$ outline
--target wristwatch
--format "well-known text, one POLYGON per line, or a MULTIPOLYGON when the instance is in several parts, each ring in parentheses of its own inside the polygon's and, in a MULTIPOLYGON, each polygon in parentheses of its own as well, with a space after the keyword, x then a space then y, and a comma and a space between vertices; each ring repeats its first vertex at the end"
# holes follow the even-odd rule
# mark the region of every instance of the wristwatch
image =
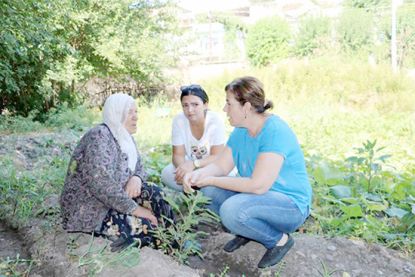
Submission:
POLYGON ((201 167, 200 160, 196 159, 193 161, 193 164, 196 170, 197 169, 201 167))

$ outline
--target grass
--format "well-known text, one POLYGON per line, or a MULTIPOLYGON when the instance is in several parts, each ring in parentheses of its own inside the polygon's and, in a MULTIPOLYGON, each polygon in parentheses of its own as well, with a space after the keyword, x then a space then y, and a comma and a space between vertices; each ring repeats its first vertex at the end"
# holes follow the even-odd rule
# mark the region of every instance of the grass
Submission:
MULTIPOLYGON (((233 72, 227 71, 220 77, 197 80, 208 92, 210 99, 210 109, 218 112, 225 120, 225 114, 221 112, 224 102, 224 86, 237 76, 252 75, 258 77, 264 84, 267 96, 275 105, 273 112, 285 119, 294 130, 304 150, 314 193, 312 216, 314 220, 306 225, 306 231, 324 235, 358 237, 370 242, 380 243, 410 253, 415 250, 415 148, 412 143, 415 139, 415 82, 402 74, 393 75, 388 67, 383 65, 372 67, 364 63, 335 57, 322 57, 318 59, 292 60, 266 68, 246 68, 233 72), (362 155, 371 151, 376 155, 391 155, 383 163, 362 155), (372 150, 366 149, 367 143, 376 141, 376 146, 372 150), (351 195, 333 193, 350 189, 351 195), (362 160, 349 158, 358 155, 362 160)), ((35 137, 39 131, 63 133, 59 138, 46 135, 34 142, 43 152, 34 154, 38 159, 30 161, 36 170, 27 169, 16 149, 0 149, 5 154, 0 157, 0 204, 11 209, 16 217, 25 218, 32 216, 48 195, 60 192, 70 154, 76 142, 86 129, 100 121, 99 111, 88 111, 81 107, 75 110, 69 110, 64 107, 55 111, 44 124, 33 122, 28 118, 0 117, 0 133, 5 134, 26 133, 26 137, 35 137)), ((138 132, 135 136, 153 181, 158 183, 160 170, 170 161, 170 138, 172 118, 181 110, 179 100, 171 101, 161 96, 150 103, 138 100, 138 132)), ((9 144, 20 136, 11 135, 0 138, 3 145, 9 144)), ((227 132, 233 129, 227 124, 227 132)))

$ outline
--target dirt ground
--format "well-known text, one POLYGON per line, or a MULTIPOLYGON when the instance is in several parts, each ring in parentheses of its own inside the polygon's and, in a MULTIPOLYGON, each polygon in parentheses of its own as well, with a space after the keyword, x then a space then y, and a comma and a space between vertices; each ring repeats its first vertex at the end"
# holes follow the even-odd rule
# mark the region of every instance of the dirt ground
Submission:
MULTIPOLYGON (((303 234, 294 234, 295 244, 280 264, 260 271, 256 266, 266 249, 258 243, 251 242, 230 254, 222 250, 225 243, 232 238, 231 234, 223 232, 221 228, 214 227, 208 231, 210 235, 206 238, 199 240, 202 246, 203 260, 193 256, 189 261, 190 266, 180 265, 171 257, 150 248, 144 248, 139 251, 133 249, 128 253, 110 253, 107 240, 98 238, 91 240, 91 236, 68 234, 62 230, 58 223, 52 224, 45 218, 36 218, 25 224, 17 224, 15 218, 5 218, 0 225, 0 258, 14 257, 18 254, 22 257, 38 261, 36 266, 28 276, 86 276, 90 275, 103 276, 215 276, 339 276, 344 277, 353 276, 408 276, 415 277, 415 256, 406 256, 402 253, 374 244, 368 244, 362 241, 343 238, 328 238, 303 234), (18 226, 14 230, 8 226, 18 226)), ((43 154, 49 150, 36 148, 40 138, 19 138, 2 136, 0 140, 0 155, 13 155, 22 167, 29 167, 39 154, 43 154)), ((57 195, 53 195, 44 201, 51 211, 57 211, 57 195)), ((67 143, 72 143, 77 138, 73 135, 67 143)), ((0 266, 0 277, 6 275, 0 266)))
MULTIPOLYGON (((24 230, 29 233, 22 241, 16 231, 2 226, 0 236, 1 257, 15 257, 18 252, 21 257, 30 258, 29 253, 35 258, 41 260, 41 267, 32 270, 30 276, 85 276, 95 271, 97 276, 221 276, 343 276, 415 276, 415 261, 399 252, 377 245, 367 244, 361 241, 342 238, 326 238, 302 234, 294 234, 295 245, 280 264, 267 269, 259 270, 256 265, 265 251, 263 246, 252 241, 231 254, 226 253, 222 249, 225 243, 233 237, 231 234, 220 231, 212 231, 211 235, 201 241, 203 252, 203 260, 197 257, 190 258, 188 266, 180 265, 170 257, 154 249, 144 248, 131 254, 137 255, 137 263, 129 266, 122 265, 121 261, 109 264, 108 259, 117 260, 120 254, 111 253, 105 246, 109 243, 104 239, 97 238, 92 244, 91 252, 91 237, 87 235, 69 235, 59 229, 52 232, 42 232, 38 225, 24 230), (90 263, 80 267, 82 258, 90 263), (106 249, 97 255, 97 249, 106 249), (69 246, 70 241, 77 246, 69 246), (36 242, 32 240, 38 238, 36 242)), ((123 259, 129 258, 125 255, 123 259)))

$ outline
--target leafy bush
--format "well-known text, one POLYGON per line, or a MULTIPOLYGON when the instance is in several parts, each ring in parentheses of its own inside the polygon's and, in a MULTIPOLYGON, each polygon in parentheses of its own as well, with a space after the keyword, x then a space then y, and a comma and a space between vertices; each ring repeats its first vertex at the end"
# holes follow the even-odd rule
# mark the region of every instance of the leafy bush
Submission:
POLYGON ((270 18, 261 19, 249 29, 246 41, 246 48, 249 61, 256 66, 263 66, 279 60, 279 59, 287 57, 289 53, 289 41, 291 36, 289 26, 283 19, 276 17, 268 17, 270 18))
POLYGON ((373 23, 371 14, 361 9, 346 9, 340 17, 339 22, 337 29, 339 42, 343 50, 347 52, 368 51, 372 44, 373 30, 373 23))
POLYGON ((25 116, 28 116, 30 111, 35 110, 44 111, 45 108, 52 100, 53 95, 45 93, 43 81, 54 62, 64 59, 68 52, 67 45, 61 38, 54 33, 54 26, 52 26, 50 20, 52 11, 45 1, 39 1, 30 0, 26 1, 0 1, 0 29, 1 27, 0 39, 0 113, 6 109, 10 112, 25 116))
POLYGON ((331 164, 314 160, 314 164, 308 164, 312 167, 310 171, 312 177, 315 197, 314 201, 313 216, 317 221, 315 226, 309 227, 315 231, 338 236, 343 235, 361 237, 367 241, 384 243, 391 247, 398 247, 411 253, 415 248, 415 189, 413 176, 401 175, 384 169, 388 166, 386 162, 391 155, 381 155, 383 147, 376 147, 376 141, 367 141, 360 147, 356 149, 356 154, 348 158, 345 163, 331 164))
POLYGON ((328 18, 320 17, 307 17, 301 21, 300 25, 299 30, 296 36, 296 42, 295 44, 294 53, 299 56, 306 56, 314 53, 318 48, 324 48, 328 46, 330 30, 330 26, 328 18))
POLYGON ((0 113, 6 110, 10 113, 28 116, 30 111, 36 111, 40 118, 44 112, 65 102, 74 107, 81 99, 76 86, 92 77, 111 77, 119 80, 132 78, 139 83, 140 88, 156 86, 163 80, 161 67, 172 63, 173 58, 166 53, 165 34, 175 32, 174 20, 169 9, 169 3, 165 1, 152 1, 140 0, 131 5, 131 1, 126 0, 118 1, 73 1, 69 0, 55 1, 40 0, 40 1, 29 0, 27 1, 1 1, 0 6, 0 96, 0 113))
MULTIPOLYGON (((202 223, 213 223, 219 221, 219 218, 211 211, 205 208, 205 205, 209 203, 211 199, 205 197, 201 192, 197 191, 193 194, 179 194, 176 198, 166 197, 165 198, 172 207, 177 216, 177 223, 165 229, 159 228, 155 230, 155 235, 159 238, 162 243, 160 246, 163 250, 172 255, 181 263, 185 263, 190 255, 197 255, 201 256, 201 248, 196 240, 202 236, 206 236, 207 233, 196 229, 202 223)), ((164 218, 172 223, 172 219, 164 218)))

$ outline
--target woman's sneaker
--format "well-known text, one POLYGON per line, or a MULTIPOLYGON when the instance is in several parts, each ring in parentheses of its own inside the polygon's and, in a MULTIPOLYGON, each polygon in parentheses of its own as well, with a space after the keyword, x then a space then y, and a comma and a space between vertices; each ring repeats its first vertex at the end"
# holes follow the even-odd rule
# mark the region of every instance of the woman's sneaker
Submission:
POLYGON ((250 241, 250 239, 237 235, 236 236, 236 237, 228 242, 224 247, 224 251, 229 252, 229 253, 234 251, 246 244, 250 241))
POLYGON ((289 235, 288 234, 288 239, 286 243, 282 246, 275 246, 271 249, 268 249, 258 264, 259 269, 260 268, 264 268, 272 266, 278 263, 286 254, 294 244, 294 239, 289 235))

